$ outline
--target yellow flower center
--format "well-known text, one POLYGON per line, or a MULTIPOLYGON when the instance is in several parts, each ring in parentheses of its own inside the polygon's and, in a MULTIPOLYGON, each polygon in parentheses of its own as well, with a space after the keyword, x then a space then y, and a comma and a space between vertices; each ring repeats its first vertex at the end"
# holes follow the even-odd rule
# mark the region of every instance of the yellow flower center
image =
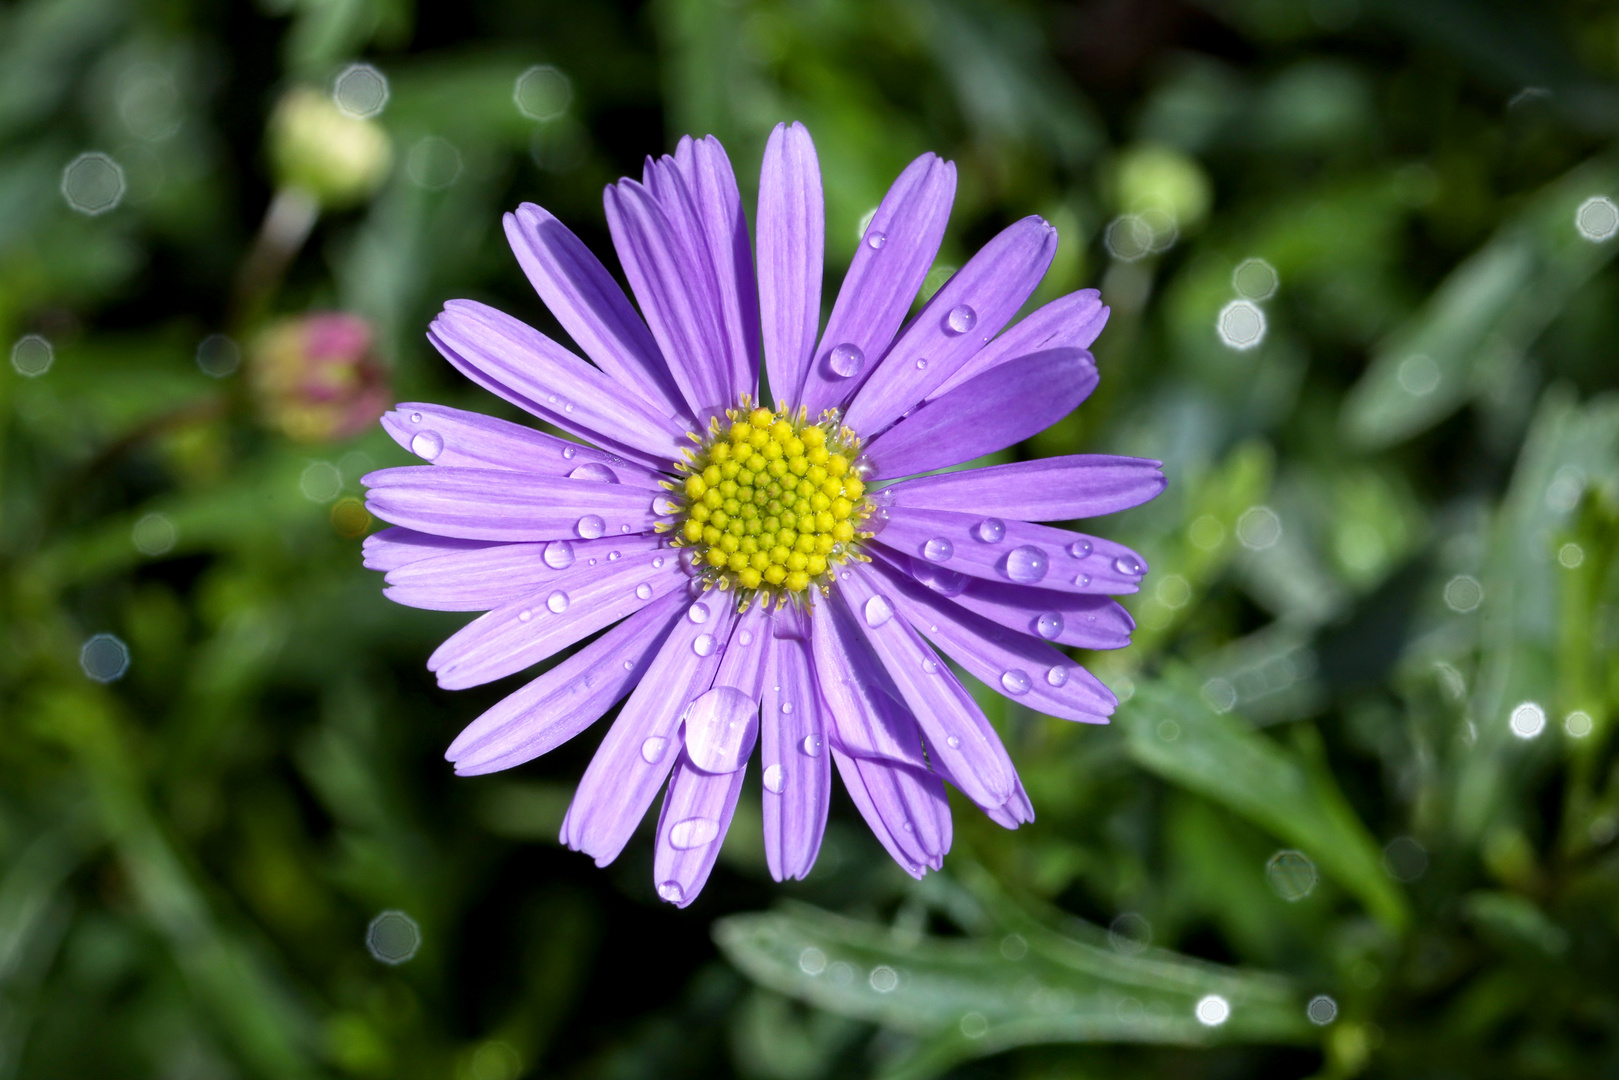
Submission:
POLYGON ((674 544, 695 549, 693 567, 719 588, 774 593, 777 605, 815 585, 826 589, 834 568, 859 555, 859 541, 871 537, 859 529, 872 507, 858 472, 859 438, 830 419, 810 425, 803 411, 749 409, 744 407, 727 411, 728 424, 715 418, 706 437, 692 436, 698 444, 676 468, 682 479, 668 485, 675 503, 674 544))

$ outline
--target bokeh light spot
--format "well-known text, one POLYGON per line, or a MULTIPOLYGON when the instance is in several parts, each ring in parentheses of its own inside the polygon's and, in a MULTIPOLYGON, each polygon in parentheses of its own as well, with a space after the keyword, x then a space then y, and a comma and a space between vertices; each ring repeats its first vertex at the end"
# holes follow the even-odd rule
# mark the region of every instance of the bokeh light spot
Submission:
POLYGON ((561 71, 551 65, 537 65, 529 68, 516 78, 512 100, 523 115, 537 121, 554 120, 565 112, 572 100, 571 80, 561 71))
POLYGON ((1531 701, 1524 701, 1515 706, 1510 713, 1509 724, 1512 733, 1521 739, 1530 739, 1538 736, 1545 729, 1546 717, 1544 710, 1538 703, 1531 701))
POLYGON ((1484 592, 1480 583, 1470 575, 1462 574, 1454 577, 1445 585, 1443 595, 1446 605, 1458 613, 1468 613, 1477 609, 1483 600, 1484 592))
POLYGON ((137 520, 132 530, 132 542, 136 549, 147 556, 160 556, 168 553, 174 546, 177 540, 177 531, 172 521, 162 513, 148 513, 137 520))
POLYGON ((462 160, 459 150, 446 139, 430 134, 417 141, 407 154, 406 163, 407 172, 413 182, 424 189, 435 191, 446 189, 454 185, 459 178, 462 170, 462 160))
POLYGON ((129 667, 130 655, 127 645, 115 635, 108 633, 99 633, 89 638, 80 649, 80 666, 86 676, 99 683, 110 683, 123 677, 129 667))
POLYGON ((1583 710, 1576 710, 1569 713, 1564 720, 1564 728, 1568 735, 1575 738, 1584 738, 1592 732, 1594 725, 1592 716, 1583 710))
POLYGON ((1260 308, 1250 300, 1240 299, 1229 302, 1221 311, 1217 320, 1217 332, 1221 340, 1227 347, 1240 351, 1251 349, 1260 344, 1266 334, 1266 320, 1260 308))
POLYGON ((1274 295, 1279 285, 1279 276, 1274 267, 1262 258, 1252 257, 1241 261, 1232 273, 1232 286, 1239 295, 1250 300, 1260 301, 1268 299, 1274 295))
POLYGON ((1280 539, 1283 533, 1282 523, 1278 515, 1269 507, 1261 505, 1250 508, 1239 517, 1236 530, 1239 541, 1249 550, 1260 551, 1274 546, 1280 539))
POLYGON ((29 334, 18 339, 14 344, 11 351, 11 364, 18 373, 26 377, 34 378, 45 374, 54 363, 54 351, 50 342, 42 336, 35 334, 29 334))
POLYGON ((1414 396, 1425 396, 1433 392, 1439 385, 1442 380, 1442 373, 1436 362, 1430 357, 1424 354, 1414 354, 1403 359, 1396 371, 1396 377, 1402 389, 1414 396))
POLYGON ((1219 995, 1209 994, 1200 999, 1195 1006, 1195 1015, 1199 1022, 1206 1026, 1213 1027, 1224 1024, 1230 1018, 1231 1008, 1227 999, 1219 995))
POLYGON ((1295 903, 1309 896, 1314 890, 1319 880, 1318 872, 1313 862, 1302 852, 1295 850, 1282 850, 1276 852, 1266 864, 1266 879, 1273 892, 1285 901, 1295 903))
POLYGON ((1604 242, 1612 238, 1619 229, 1619 209, 1613 201, 1604 196, 1593 196, 1582 203, 1577 210, 1575 216, 1576 227, 1582 236, 1593 242, 1604 242))
POLYGON ((195 358, 199 370, 213 378, 224 378, 234 373, 241 365, 242 355, 239 345, 227 335, 215 333, 205 337, 198 346, 195 358))
POLYGON ((1306 1009, 1306 1014, 1310 1022, 1318 1026, 1324 1026, 1333 1022, 1338 1012, 1338 1006, 1334 999, 1326 995, 1317 995, 1310 1000, 1306 1009))
POLYGON ((385 964, 398 965, 410 960, 415 956, 421 944, 421 934, 418 924, 401 910, 386 910, 377 915, 368 926, 365 939, 367 949, 375 959, 385 964))
POLYGON ((1117 952, 1124 955, 1134 955, 1143 952, 1150 946, 1153 937, 1151 925, 1146 918, 1136 913, 1126 912, 1116 917, 1111 923, 1108 930, 1109 945, 1117 952))
POLYGON ((370 64, 356 63, 344 68, 333 81, 332 102, 346 115, 359 120, 379 115, 387 104, 390 94, 388 80, 382 72, 370 64))
POLYGON ((108 155, 97 152, 82 153, 65 167, 61 182, 61 192, 68 203, 75 211, 92 216, 103 214, 118 206, 127 190, 123 169, 108 155))
POLYGON ((1383 858, 1385 870, 1394 880, 1407 883, 1420 879, 1427 870, 1429 859, 1425 848, 1413 837, 1397 837, 1384 847, 1383 858))
POLYGON ((342 488, 342 477, 338 469, 329 462, 317 461, 309 464, 304 470, 300 479, 300 488, 305 497, 314 502, 321 503, 329 502, 338 496, 342 488))

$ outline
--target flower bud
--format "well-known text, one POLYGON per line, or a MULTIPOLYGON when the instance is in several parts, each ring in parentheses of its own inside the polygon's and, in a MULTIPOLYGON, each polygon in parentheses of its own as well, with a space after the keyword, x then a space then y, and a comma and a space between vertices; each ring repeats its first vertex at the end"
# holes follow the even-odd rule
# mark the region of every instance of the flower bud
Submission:
POLYGON ((250 349, 250 378, 260 409, 270 426, 301 442, 330 442, 346 439, 366 429, 384 413, 388 394, 387 374, 371 353, 372 331, 366 320, 347 312, 325 312, 278 320, 259 332, 250 349))
POLYGON ((287 92, 277 105, 269 124, 269 149, 278 187, 302 189, 328 209, 358 203, 374 192, 386 177, 392 162, 392 146, 385 131, 374 121, 345 114, 328 96, 309 87, 297 87, 287 92))

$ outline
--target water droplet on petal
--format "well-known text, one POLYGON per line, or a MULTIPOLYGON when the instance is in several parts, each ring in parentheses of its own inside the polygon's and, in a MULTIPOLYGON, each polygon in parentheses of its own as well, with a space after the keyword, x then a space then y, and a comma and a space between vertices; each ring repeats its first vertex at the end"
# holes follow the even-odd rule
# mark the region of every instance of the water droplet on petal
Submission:
POLYGON ((656 569, 661 569, 665 563, 665 559, 662 555, 653 557, 651 565, 656 569))
MULTIPOLYGON (((788 702, 782 702, 780 706, 780 711, 784 714, 791 714, 794 710, 793 702, 788 702)), ((776 688, 779 692, 779 687, 776 688)))
POLYGON ((836 345, 831 351, 828 362, 833 373, 840 378, 849 378, 858 374, 864 368, 865 358, 863 351, 856 345, 849 343, 836 345))
POLYGON ((604 534, 606 526, 602 518, 596 515, 586 515, 577 521, 576 528, 578 535, 586 539, 595 539, 600 537, 604 534))
POLYGON ((695 767, 711 773, 732 773, 744 765, 755 744, 758 731, 758 706, 756 700, 732 686, 715 686, 692 702, 685 716, 685 749, 695 767))
POLYGON ((633 670, 634 664, 632 660, 625 660, 623 663, 624 670, 629 671, 633 670))
POLYGON ((1077 559, 1087 558, 1091 553, 1093 549, 1091 543, 1086 540, 1076 540, 1068 545, 1067 549, 1070 555, 1077 559))
POLYGON ((564 405, 564 411, 567 413, 573 413, 575 410, 575 403, 569 402, 564 405))
POLYGON ((564 459, 570 460, 574 458, 577 452, 576 448, 570 446, 565 448, 562 452, 564 459))
POLYGON ((444 445, 442 437, 433 431, 422 431, 413 436, 411 443, 411 451, 419 457, 431 462, 441 454, 444 445))
POLYGON ((646 583, 641 583, 636 587, 635 594, 637 598, 644 601, 652 599, 653 591, 650 585, 646 583))
POLYGON ((785 775, 783 767, 778 763, 766 767, 763 773, 763 783, 766 789, 775 794, 779 794, 783 791, 785 784, 785 775))
POLYGON ((605 465, 598 462, 588 462, 573 469, 568 475, 570 479, 617 484, 619 481, 615 473, 605 465))
POLYGON ((1041 549, 1031 545, 1025 545, 1014 549, 1008 554, 1005 564, 1005 573, 1011 580, 1023 584, 1033 584, 1045 578, 1048 565, 1047 554, 1041 549))
POLYGON ((1013 669, 1002 673, 1001 684, 1008 694, 1019 696, 1025 694, 1030 690, 1032 684, 1028 674, 1020 669, 1013 669))
POLYGON ((525 623, 531 621, 533 614, 532 610, 528 609, 518 612, 518 620, 525 623))
POLYGON ((644 761, 650 764, 655 764, 661 761, 667 747, 668 739, 661 736, 651 736, 644 740, 641 747, 641 755, 644 761))
POLYGON ((938 673, 939 665, 932 657, 924 658, 921 664, 922 669, 925 673, 932 674, 938 673))
POLYGON ((925 562, 912 560, 912 576, 919 582, 939 594, 948 598, 952 598, 964 592, 969 582, 967 576, 959 572, 925 562))
POLYGON ((556 614, 563 614, 569 606, 569 597, 565 592, 558 590, 549 595, 546 602, 549 610, 556 614))
POLYGON ((1003 521, 997 518, 986 518, 979 522, 975 529, 976 536, 982 542, 991 544, 1000 542, 1005 536, 1005 526, 1003 521))
POLYGON ((413 412, 410 419, 412 423, 420 423, 423 419, 423 415, 419 412, 413 412))
POLYGON ((652 502, 652 513, 662 516, 674 515, 679 509, 678 504, 668 497, 660 495, 654 498, 652 502))
POLYGON ((1088 574, 1080 573, 1074 580, 1074 584, 1082 588, 1087 587, 1091 582, 1091 578, 1088 574))
POLYGON ((864 618, 866 623, 869 627, 876 628, 885 624, 891 620, 894 614, 894 610, 888 599, 880 594, 875 594, 866 601, 863 610, 864 618))
POLYGON ((947 745, 953 749, 958 749, 961 745, 961 739, 955 735, 951 735, 946 740, 947 745))
POLYGON ((953 545, 948 539, 941 537, 936 537, 927 541, 923 547, 923 556, 933 563, 942 563, 950 559, 953 554, 953 545))
POLYGON ((684 899, 684 893, 682 888, 677 882, 670 880, 657 885, 657 891, 660 898, 667 902, 678 904, 684 899))
POLYGON ((886 242, 887 237, 882 231, 874 230, 867 234, 866 243, 873 249, 881 249, 886 242))
POLYGON ((915 362, 915 368, 918 370, 925 370, 928 365, 928 360, 925 358, 918 358, 915 362))
POLYGON ((691 605, 687 613, 687 618, 694 624, 702 624, 706 622, 710 616, 710 610, 706 603, 698 602, 691 605))
POLYGON ((1143 567, 1139 560, 1132 555, 1119 555, 1114 561, 1114 568, 1122 575, 1133 577, 1142 575, 1143 567))
POLYGON ((947 317, 947 324, 950 331, 956 334, 963 334, 969 332, 976 324, 977 314, 973 308, 965 304, 960 304, 951 309, 947 317))
POLYGON ((1048 684, 1054 687, 1059 687, 1065 685, 1069 677, 1068 669, 1059 665, 1050 667, 1046 674, 1046 680, 1048 684))
POLYGON ((705 657, 713 653, 715 646, 715 639, 711 634, 705 633, 698 636, 693 642, 693 650, 697 655, 705 657))
POLYGON ((739 646, 746 647, 751 645, 754 636, 751 630, 744 629, 739 632, 739 646))
POLYGON ((801 743, 801 748, 804 754, 812 758, 819 757, 822 751, 822 738, 818 735, 812 734, 805 737, 801 743))
POLYGON ((1036 625, 1037 631, 1041 637, 1047 640, 1056 640, 1062 633, 1065 625, 1063 616, 1056 612, 1048 612, 1039 616, 1036 625))
POLYGON ((576 557, 571 542, 564 540, 556 540, 546 545, 542 554, 542 558, 546 565, 557 570, 566 569, 574 563, 576 557))

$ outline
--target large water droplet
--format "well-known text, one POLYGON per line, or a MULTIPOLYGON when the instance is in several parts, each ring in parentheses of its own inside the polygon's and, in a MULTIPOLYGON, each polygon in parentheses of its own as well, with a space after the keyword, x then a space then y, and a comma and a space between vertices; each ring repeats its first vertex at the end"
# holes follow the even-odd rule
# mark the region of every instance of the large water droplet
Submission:
POLYGON ((651 599, 653 595, 653 589, 648 583, 640 583, 635 590, 635 594, 638 599, 645 601, 651 599))
POLYGON ((960 304, 951 309, 947 316, 947 324, 950 331, 956 334, 963 334, 972 330, 976 323, 977 314, 973 308, 965 304, 960 304))
POLYGON ((1022 695, 1027 693, 1032 685, 1030 677, 1020 669, 1012 669, 1003 673, 1001 677, 1001 683, 1006 692, 1013 695, 1022 695))
POLYGON ((863 351, 857 346, 851 343, 841 343, 831 350, 828 363, 833 373, 840 378, 848 378, 856 375, 864 368, 865 358, 863 351))
POLYGON ((766 767, 763 773, 763 783, 766 789, 775 794, 779 794, 783 791, 785 784, 785 771, 782 765, 778 763, 766 767))
POLYGON ((975 534, 981 542, 994 544, 1001 541, 1005 535, 1005 523, 999 518, 986 518, 979 522, 975 529, 975 534))
POLYGON ((812 758, 819 757, 822 751, 823 744, 821 736, 813 734, 805 736, 800 745, 803 753, 812 758))
POLYGON ((706 845, 715 839, 719 831, 718 822, 710 818, 696 817, 677 822, 670 829, 669 840, 673 847, 684 850, 706 845))
POLYGON ((600 537, 604 534, 606 526, 604 520, 596 515, 586 515, 577 521, 576 528, 578 535, 586 539, 595 539, 600 537))
POLYGON ((672 880, 661 883, 657 887, 657 892, 660 898, 667 902, 678 904, 682 902, 684 898, 683 889, 678 882, 672 880))
POLYGON ((555 614, 563 614, 569 606, 569 596, 564 592, 559 590, 551 593, 546 600, 548 609, 555 614))
POLYGON ((557 570, 566 569, 574 563, 576 557, 571 542, 564 540, 556 540, 546 545, 542 554, 542 558, 546 565, 557 570))
POLYGON ((1014 581, 1023 584, 1032 584, 1040 581, 1046 576, 1048 561, 1046 553, 1040 548, 1030 545, 1024 545, 1014 549, 1008 554, 1005 565, 1005 574, 1014 581))
POLYGON ((1069 674, 1067 668, 1059 665, 1055 665, 1048 669, 1046 676, 1046 680, 1048 684, 1054 687, 1059 687, 1065 685, 1069 678, 1069 674))
POLYGON ((884 232, 877 230, 872 230, 867 234, 866 243, 873 249, 881 249, 886 242, 887 237, 884 232))
POLYGON ((1093 549, 1092 545, 1089 541, 1081 539, 1073 542, 1069 544, 1067 549, 1070 555, 1077 559, 1087 558, 1091 553, 1093 549))
POLYGON ((1065 625, 1063 616, 1056 612, 1048 612, 1039 616, 1036 623, 1036 628, 1039 635, 1047 640, 1056 640, 1062 633, 1065 625))
POLYGON ((712 654, 715 648, 715 640, 712 634, 705 633, 698 636, 693 642, 693 650, 697 655, 706 657, 712 654))
POLYGON ((875 594, 866 601, 863 609, 863 613, 866 624, 870 627, 875 628, 882 626, 891 620, 894 614, 894 610, 888 599, 880 594, 875 594))
POLYGON ((941 537, 936 537, 927 541, 923 547, 923 556, 933 563, 943 563, 953 556, 953 545, 948 539, 941 537))
POLYGON ((679 505, 669 497, 661 495, 654 498, 651 505, 653 513, 662 516, 674 515, 679 509, 679 505))
POLYGON ((442 437, 433 431, 422 431, 413 436, 411 443, 411 451, 418 456, 428 461, 434 461, 441 453, 444 445, 442 437))
POLYGON ((758 730, 758 709, 756 701, 740 690, 729 686, 716 686, 697 698, 687 710, 685 721, 685 749, 694 765, 709 773, 731 773, 742 767, 754 747, 758 730))
POLYGON ((641 755, 644 761, 650 764, 655 764, 661 761, 668 745, 668 739, 661 736, 651 736, 644 740, 641 747, 641 755))
POLYGON ((1141 563, 1134 555, 1125 554, 1117 557, 1114 561, 1114 568, 1122 575, 1133 577, 1140 576, 1144 571, 1141 563))
POLYGON ((687 613, 687 618, 694 624, 704 624, 709 618, 711 613, 706 603, 698 601, 690 606, 687 613))
POLYGON ((943 596, 950 598, 960 595, 968 586, 968 578, 965 574, 926 562, 916 560, 912 560, 912 575, 917 581, 943 596))
POLYGON ((615 473, 605 465, 598 462, 588 462, 573 469, 568 475, 571 479, 617 484, 619 480, 615 473))

